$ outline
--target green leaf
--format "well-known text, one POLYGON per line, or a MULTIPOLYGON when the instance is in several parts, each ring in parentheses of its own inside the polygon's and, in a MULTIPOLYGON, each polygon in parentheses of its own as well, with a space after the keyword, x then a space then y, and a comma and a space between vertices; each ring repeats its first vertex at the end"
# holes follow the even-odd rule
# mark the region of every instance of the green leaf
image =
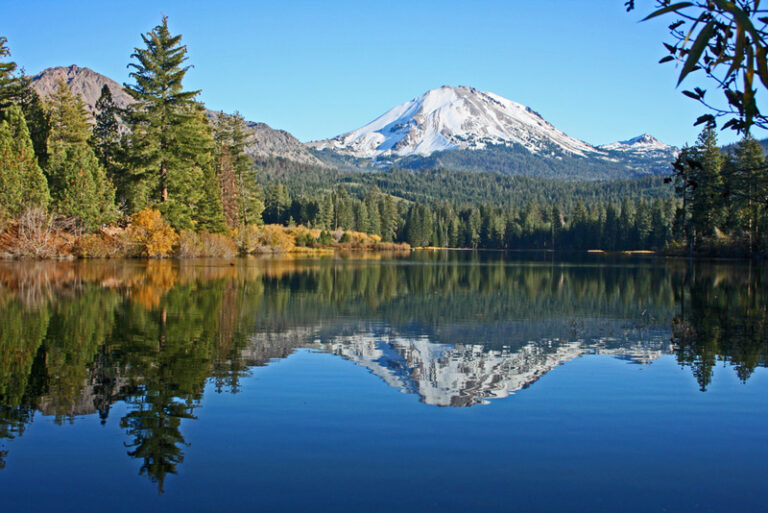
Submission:
POLYGON ((761 81, 766 88, 768 88, 768 72, 767 55, 766 48, 762 47, 757 47, 756 53, 757 71, 761 81))
POLYGON ((684 95, 693 99, 698 100, 700 99, 700 96, 697 94, 693 92, 685 90, 685 91, 682 92, 684 95))
POLYGON ((640 21, 646 21, 664 14, 677 11, 677 10, 692 6, 694 4, 691 2, 681 2, 679 3, 673 4, 658 10, 652 13, 642 20, 640 21))
POLYGON ((699 116, 694 124, 694 127, 703 123, 712 124, 714 124, 715 120, 714 116, 710 114, 699 116))
POLYGON ((745 36, 743 27, 739 26, 737 31, 736 46, 734 53, 733 61, 726 75, 727 78, 729 76, 738 69, 740 65, 743 60, 744 50, 745 36))
POLYGON ((710 20, 701 31, 692 45, 690 49, 685 63, 679 77, 677 85, 679 86, 686 76, 695 69, 698 61, 705 49, 715 30, 715 23, 710 20))

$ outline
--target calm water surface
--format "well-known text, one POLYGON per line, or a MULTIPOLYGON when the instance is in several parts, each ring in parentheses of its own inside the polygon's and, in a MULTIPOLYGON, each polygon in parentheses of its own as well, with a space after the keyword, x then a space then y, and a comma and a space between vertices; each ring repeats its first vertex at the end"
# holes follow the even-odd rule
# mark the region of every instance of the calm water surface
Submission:
POLYGON ((0 263, 0 502, 3 511, 543 511, 764 511, 768 464, 768 271, 747 263, 687 265, 683 262, 598 258, 576 261, 463 253, 416 254, 404 257, 381 255, 372 257, 171 262, 0 263))

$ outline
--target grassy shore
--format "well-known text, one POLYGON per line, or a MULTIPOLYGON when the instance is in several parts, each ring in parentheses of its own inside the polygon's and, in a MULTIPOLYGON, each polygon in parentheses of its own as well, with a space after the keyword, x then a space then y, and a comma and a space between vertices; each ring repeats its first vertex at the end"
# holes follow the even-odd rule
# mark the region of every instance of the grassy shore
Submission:
POLYGON ((189 258, 208 257, 231 258, 243 255, 266 254, 325 254, 337 251, 397 251, 410 250, 409 244, 381 242, 381 236, 346 230, 322 230, 303 226, 253 225, 236 228, 227 233, 211 233, 203 231, 185 230, 177 231, 167 224, 158 211, 148 209, 132 216, 124 226, 110 226, 93 233, 83 233, 65 219, 50 216, 41 211, 28 211, 18 219, 0 224, 0 259, 67 259, 90 258, 189 258))

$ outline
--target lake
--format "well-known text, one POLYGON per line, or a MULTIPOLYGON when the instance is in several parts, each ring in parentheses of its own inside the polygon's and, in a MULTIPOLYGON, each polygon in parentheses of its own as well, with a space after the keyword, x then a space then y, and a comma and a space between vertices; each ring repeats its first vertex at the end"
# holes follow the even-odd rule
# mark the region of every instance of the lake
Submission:
POLYGON ((179 261, 0 262, 0 494, 4 511, 346 511, 708 512, 764 510, 768 463, 768 273, 761 264, 672 262, 655 258, 454 252, 179 261))

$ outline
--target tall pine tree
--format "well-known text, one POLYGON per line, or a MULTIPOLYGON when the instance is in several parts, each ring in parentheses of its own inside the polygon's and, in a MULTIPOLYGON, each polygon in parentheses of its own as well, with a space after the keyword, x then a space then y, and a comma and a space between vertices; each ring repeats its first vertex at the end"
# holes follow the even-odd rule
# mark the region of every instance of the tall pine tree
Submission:
POLYGON ((130 74, 134 84, 124 84, 126 91, 136 100, 127 117, 131 131, 132 189, 129 199, 132 209, 139 210, 150 204, 158 204, 172 225, 177 228, 193 227, 195 210, 201 197, 204 183, 204 170, 212 158, 213 142, 203 108, 196 100, 199 91, 184 91, 183 80, 190 67, 183 64, 187 61, 187 47, 181 44, 181 35, 171 35, 165 16, 161 24, 142 36, 146 48, 136 48, 131 57, 137 61, 128 64, 133 70, 130 74))
POLYGON ((717 135, 715 129, 707 128, 702 131, 697 141, 696 154, 698 165, 694 167, 693 190, 691 209, 691 220, 694 231, 695 244, 700 242, 701 238, 713 236, 716 229, 721 227, 725 219, 725 193, 724 180, 722 173, 725 160, 721 150, 717 143, 717 135))

